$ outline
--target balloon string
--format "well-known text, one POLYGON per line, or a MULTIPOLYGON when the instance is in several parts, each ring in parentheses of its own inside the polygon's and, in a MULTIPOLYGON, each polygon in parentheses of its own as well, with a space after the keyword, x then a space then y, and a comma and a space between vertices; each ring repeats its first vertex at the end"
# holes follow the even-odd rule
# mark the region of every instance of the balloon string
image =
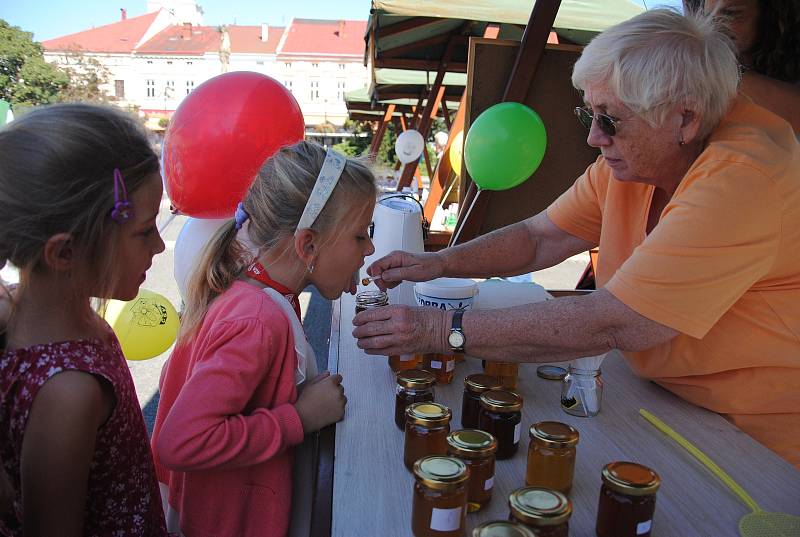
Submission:
POLYGON ((469 217, 483 189, 478 188, 476 194, 468 208, 466 213, 461 221, 461 224, 456 231, 451 241, 452 245, 456 245, 461 232, 469 217))

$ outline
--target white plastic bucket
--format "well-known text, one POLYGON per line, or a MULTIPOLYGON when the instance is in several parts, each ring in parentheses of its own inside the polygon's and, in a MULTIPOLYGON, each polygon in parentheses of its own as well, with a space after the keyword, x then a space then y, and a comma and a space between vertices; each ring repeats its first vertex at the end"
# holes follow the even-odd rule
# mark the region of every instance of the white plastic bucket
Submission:
POLYGON ((414 289, 415 298, 419 306, 432 307, 449 310, 454 309, 470 309, 478 292, 477 283, 470 279, 458 278, 440 278, 426 282, 419 282, 415 284, 414 289))

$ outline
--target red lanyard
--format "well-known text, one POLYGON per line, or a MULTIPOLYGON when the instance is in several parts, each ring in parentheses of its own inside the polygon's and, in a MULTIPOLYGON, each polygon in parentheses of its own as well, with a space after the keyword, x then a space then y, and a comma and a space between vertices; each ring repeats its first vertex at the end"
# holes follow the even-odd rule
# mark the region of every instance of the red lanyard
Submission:
POLYGON ((289 301, 298 317, 302 322, 300 306, 297 295, 290 289, 272 279, 264 267, 258 261, 254 261, 248 268, 246 272, 247 276, 262 283, 284 295, 287 300, 289 301))

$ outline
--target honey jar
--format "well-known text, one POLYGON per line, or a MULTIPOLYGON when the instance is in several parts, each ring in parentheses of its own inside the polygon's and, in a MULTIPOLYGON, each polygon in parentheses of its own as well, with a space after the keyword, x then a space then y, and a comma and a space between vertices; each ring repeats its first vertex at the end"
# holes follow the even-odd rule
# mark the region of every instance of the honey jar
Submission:
POLYGON ((435 378, 433 374, 427 371, 415 369, 397 372, 397 380, 395 404, 395 420, 396 424, 401 430, 405 430, 405 424, 406 416, 405 412, 408 405, 419 402, 432 402, 434 399, 434 390, 435 378))
POLYGON ((652 520, 655 508, 656 494, 661 482, 659 475, 648 467, 632 462, 611 462, 604 467, 601 474, 603 484, 600 493, 596 529, 598 537, 635 537, 650 536, 652 520))
POLYGON ((571 490, 574 473, 576 454, 576 448, 579 438, 579 434, 577 430, 566 424, 553 421, 545 421, 531 425, 529 432, 530 440, 527 459, 526 480, 526 485, 553 489, 567 495, 571 490))
POLYGON ((504 389, 511 390, 515 390, 517 387, 518 371, 519 364, 515 362, 499 362, 486 360, 484 363, 484 370, 485 374, 497 377, 501 380, 504 389))
POLYGON ((472 533, 472 537, 536 537, 528 528, 518 523, 511 521, 490 521, 482 524, 474 528, 472 533))
POLYGON ((447 436, 450 431, 449 424, 451 417, 451 412, 448 407, 434 402, 422 402, 409 405, 406 409, 404 456, 404 462, 407 468, 411 471, 415 462, 419 459, 431 455, 439 455, 443 456, 447 454, 447 436))
POLYGON ((515 490, 509 497, 508 501, 510 510, 509 519, 520 523, 531 529, 537 537, 568 537, 568 522, 572 512, 572 502, 560 492, 549 489, 537 487, 526 487, 515 490))
POLYGON ((497 447, 497 441, 492 435, 484 431, 473 429, 463 429, 452 433, 447 437, 448 449, 448 455, 461 459, 470 468, 470 478, 468 486, 468 512, 477 511, 487 504, 491 499, 494 481, 495 459, 495 454, 497 447))
POLYGON ((452 457, 436 456, 428 456, 415 461, 412 469, 415 479, 412 506, 412 532, 415 537, 460 537, 464 536, 467 496, 467 482, 469 478, 469 469, 461 460, 452 457))
POLYGON ((504 390, 491 390, 483 393, 480 399, 481 408, 479 414, 479 428, 495 436, 498 442, 496 457, 498 460, 507 459, 513 456, 517 451, 520 438, 521 420, 521 410, 523 403, 522 397, 515 392, 504 390))
POLYGON ((442 384, 448 384, 452 382, 454 374, 456 360, 454 355, 440 354, 423 354, 423 364, 422 369, 430 371, 436 376, 437 383, 442 384))
MULTIPOLYGON (((357 293, 355 299, 356 303, 355 308, 355 313, 357 314, 368 309, 386 306, 389 304, 388 294, 385 292, 378 289, 369 289, 357 293)), ((388 363, 395 371, 399 369, 394 369, 393 364, 399 364, 401 361, 401 357, 393 355, 388 357, 388 363)))
POLYGON ((463 428, 478 428, 478 419, 480 407, 480 395, 486 391, 498 389, 502 388, 502 383, 498 378, 483 374, 475 374, 467 376, 464 380, 464 389, 462 399, 461 423, 463 428))

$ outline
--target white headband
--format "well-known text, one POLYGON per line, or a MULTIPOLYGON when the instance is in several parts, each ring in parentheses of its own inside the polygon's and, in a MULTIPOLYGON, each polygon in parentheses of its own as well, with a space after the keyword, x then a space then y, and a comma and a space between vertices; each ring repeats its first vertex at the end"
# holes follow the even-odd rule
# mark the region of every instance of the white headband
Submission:
POLYGON ((296 230, 311 228, 328 201, 344 169, 346 162, 346 157, 328 148, 324 162, 298 224, 296 230))

